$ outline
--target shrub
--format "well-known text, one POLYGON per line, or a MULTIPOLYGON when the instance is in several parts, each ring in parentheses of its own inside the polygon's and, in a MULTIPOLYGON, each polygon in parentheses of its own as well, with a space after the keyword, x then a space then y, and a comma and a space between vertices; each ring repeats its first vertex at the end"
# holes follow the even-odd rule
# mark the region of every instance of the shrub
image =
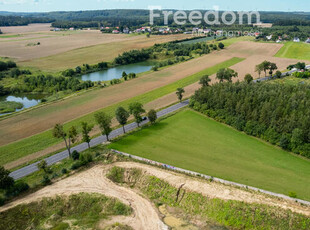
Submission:
POLYGON ((158 66, 153 66, 152 69, 154 71, 158 71, 158 66))
POLYGON ((5 201, 5 198, 1 197, 0 198, 0 206, 4 205, 5 201))
POLYGON ((16 63, 12 61, 8 61, 7 64, 8 69, 9 68, 13 68, 17 67, 16 63))
POLYGON ((64 174, 68 173, 68 170, 65 168, 64 167, 61 171, 63 175, 64 174))
POLYGON ((291 191, 290 193, 289 191, 289 197, 293 198, 297 198, 297 196, 296 192, 291 191))
POLYGON ((0 61, 0 71, 4 71, 8 69, 7 63, 0 61))
POLYGON ((41 184, 45 186, 51 184, 51 181, 48 175, 46 173, 43 177, 42 181, 41 179, 41 184))
POLYGON ((218 46, 220 49, 224 49, 225 46, 224 45, 221 41, 218 45, 218 46))
POLYGON ((123 181, 124 173, 124 169, 119 167, 116 167, 116 166, 112 168, 107 175, 108 178, 112 181, 118 183, 123 183, 124 179, 123 181))
POLYGON ((75 170, 81 167, 82 165, 81 161, 76 161, 78 162, 73 163, 71 167, 71 170, 75 170))
POLYGON ((116 216, 117 215, 127 215, 131 213, 131 209, 129 207, 122 203, 118 201, 116 201, 115 206, 114 204, 113 210, 116 216))
POLYGON ((92 155, 89 153, 85 153, 81 155, 80 156, 80 160, 82 165, 85 165, 93 161, 92 155))
POLYGON ((73 160, 75 160, 73 161, 79 160, 80 155, 78 151, 74 150, 71 155, 73 160))
POLYGON ((17 181, 11 188, 6 191, 6 195, 7 197, 11 197, 16 196, 29 189, 29 185, 26 183, 22 181, 17 181))

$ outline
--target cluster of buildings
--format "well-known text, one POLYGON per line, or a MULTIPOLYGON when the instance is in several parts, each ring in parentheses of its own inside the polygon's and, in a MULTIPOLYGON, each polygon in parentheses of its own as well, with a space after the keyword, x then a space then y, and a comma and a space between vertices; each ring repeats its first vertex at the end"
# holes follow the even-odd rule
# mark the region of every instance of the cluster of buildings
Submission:
MULTIPOLYGON (((280 43, 284 40, 287 40, 288 36, 286 35, 285 34, 282 38, 282 36, 278 36, 278 37, 276 41, 276 43, 280 43)), ((294 37, 293 40, 293 42, 300 43, 298 42, 302 42, 301 41, 299 37, 294 37)), ((268 35, 270 36, 266 36, 267 41, 268 40, 272 40, 273 39, 273 35, 268 35)), ((309 43, 310 45, 310 36, 305 42, 305 43, 309 43)))
MULTIPOLYGON (((111 31, 112 33, 117 34, 122 33, 126 34, 137 33, 146 33, 163 34, 180 33, 182 32, 182 30, 177 28, 178 29, 174 29, 167 27, 153 27, 155 28, 148 27, 144 27, 138 28, 134 30, 130 30, 129 28, 119 29, 119 27, 117 27, 111 31)), ((106 28, 102 28, 102 30, 107 30, 111 29, 108 27, 104 27, 106 28)))

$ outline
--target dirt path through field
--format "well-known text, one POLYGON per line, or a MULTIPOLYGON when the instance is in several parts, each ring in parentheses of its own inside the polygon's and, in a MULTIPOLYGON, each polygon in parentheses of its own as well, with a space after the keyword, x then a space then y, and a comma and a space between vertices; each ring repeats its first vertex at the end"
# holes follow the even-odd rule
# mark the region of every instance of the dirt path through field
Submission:
POLYGON ((83 192, 103 194, 110 197, 115 197, 125 204, 131 206, 134 212, 132 216, 122 218, 121 216, 117 218, 117 221, 130 226, 135 229, 143 230, 146 229, 155 230, 164 229, 168 229, 161 220, 154 206, 146 199, 142 197, 130 189, 116 185, 106 178, 106 172, 109 167, 97 166, 57 182, 38 191, 24 198, 20 199, 0 208, 0 211, 3 211, 22 203, 29 203, 44 197, 52 197, 57 195, 64 196, 83 192))

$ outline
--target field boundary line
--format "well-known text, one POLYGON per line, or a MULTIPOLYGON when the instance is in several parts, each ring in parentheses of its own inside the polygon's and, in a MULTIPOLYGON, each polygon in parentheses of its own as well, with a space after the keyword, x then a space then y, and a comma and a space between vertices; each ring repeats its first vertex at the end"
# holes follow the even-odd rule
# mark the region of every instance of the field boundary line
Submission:
POLYGON ((194 176, 200 177, 204 179, 210 180, 221 183, 227 185, 238 186, 236 187, 247 189, 258 192, 262 193, 287 200, 288 200, 309 206, 310 206, 310 202, 308 201, 290 197, 279 193, 276 193, 262 189, 257 188, 255 187, 242 184, 222 179, 203 174, 188 170, 182 168, 176 167, 166 164, 137 156, 123 152, 113 149, 111 149, 111 151, 119 155, 125 156, 136 160, 144 162, 148 164, 161 167, 165 169, 171 170, 177 172, 183 173, 194 176))

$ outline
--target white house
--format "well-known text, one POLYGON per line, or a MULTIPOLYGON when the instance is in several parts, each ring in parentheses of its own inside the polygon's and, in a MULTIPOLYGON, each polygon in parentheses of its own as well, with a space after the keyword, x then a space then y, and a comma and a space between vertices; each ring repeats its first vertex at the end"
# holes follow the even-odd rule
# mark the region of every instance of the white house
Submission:
POLYGON ((300 42, 300 39, 297 37, 296 37, 292 40, 295 42, 300 42))
POLYGON ((306 41, 306 43, 310 43, 310 36, 306 41))

